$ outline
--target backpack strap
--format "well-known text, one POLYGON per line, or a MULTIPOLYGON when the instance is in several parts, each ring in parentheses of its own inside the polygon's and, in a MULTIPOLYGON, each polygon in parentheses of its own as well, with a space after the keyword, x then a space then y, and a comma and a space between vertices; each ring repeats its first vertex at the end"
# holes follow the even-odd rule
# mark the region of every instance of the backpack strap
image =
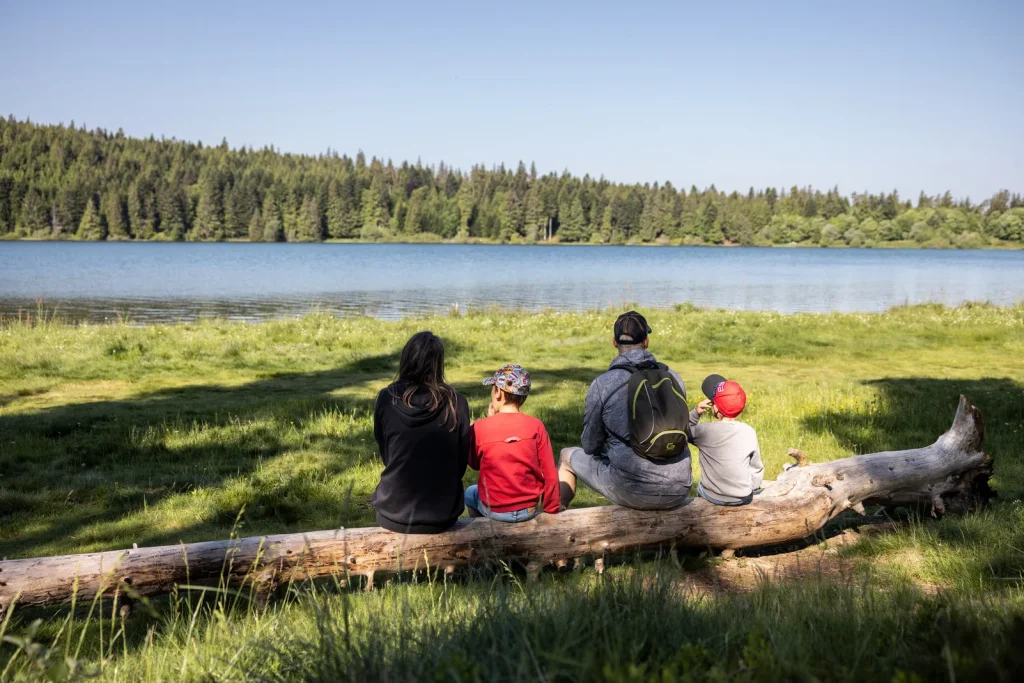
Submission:
MULTIPOLYGON (((611 396, 626 388, 629 383, 629 379, 638 369, 637 367, 631 365, 621 366, 613 369, 627 371, 627 380, 624 382, 609 393, 602 405, 602 413, 604 408, 611 396)), ((608 430, 606 425, 606 431, 627 445, 629 444, 629 438, 623 438, 623 436, 609 430, 608 430)))
MULTIPOLYGON (((627 380, 618 387, 608 394, 604 404, 602 404, 602 411, 607 402, 610 397, 628 386, 630 378, 636 371, 653 369, 659 367, 667 370, 667 367, 660 363, 648 361, 645 361, 638 365, 634 365, 630 364, 616 367, 611 369, 626 371, 628 375, 627 380)), ((629 445, 630 439, 605 428, 607 432, 618 439, 625 444, 629 445)))

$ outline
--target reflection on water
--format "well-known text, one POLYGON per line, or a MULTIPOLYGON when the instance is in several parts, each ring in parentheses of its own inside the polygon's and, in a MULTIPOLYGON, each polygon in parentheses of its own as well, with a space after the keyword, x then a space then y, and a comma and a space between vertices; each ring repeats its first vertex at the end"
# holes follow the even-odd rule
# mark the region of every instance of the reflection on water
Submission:
POLYGON ((336 314, 362 313, 387 319, 448 309, 496 305, 533 309, 583 310, 632 302, 655 308, 689 301, 697 306, 781 311, 878 311, 903 303, 977 301, 1010 304, 1024 300, 1024 252, 889 250, 672 248, 662 247, 555 247, 443 245, 323 245, 96 243, 0 243, 0 315, 16 315, 19 309, 34 310, 38 297, 68 319, 98 321, 125 317, 136 322, 177 321, 206 316, 251 320, 300 315, 316 309, 336 314))

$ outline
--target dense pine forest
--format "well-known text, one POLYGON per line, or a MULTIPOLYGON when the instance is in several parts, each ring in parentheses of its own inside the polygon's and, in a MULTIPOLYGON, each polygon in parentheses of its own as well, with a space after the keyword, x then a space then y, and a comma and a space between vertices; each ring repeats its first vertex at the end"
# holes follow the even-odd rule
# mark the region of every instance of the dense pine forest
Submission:
POLYGON ((339 239, 429 241, 557 242, 699 244, 866 246, 893 244, 970 248, 1004 245, 1024 241, 1024 196, 1001 191, 979 204, 945 195, 904 200, 897 193, 841 195, 837 187, 824 192, 813 188, 755 189, 742 193, 659 184, 627 185, 568 173, 539 175, 534 166, 459 169, 370 159, 361 152, 354 158, 331 151, 316 157, 282 153, 274 149, 231 149, 225 141, 214 147, 174 140, 132 139, 119 132, 17 121, 0 119, 0 238, 104 240, 244 240, 270 242, 339 239))

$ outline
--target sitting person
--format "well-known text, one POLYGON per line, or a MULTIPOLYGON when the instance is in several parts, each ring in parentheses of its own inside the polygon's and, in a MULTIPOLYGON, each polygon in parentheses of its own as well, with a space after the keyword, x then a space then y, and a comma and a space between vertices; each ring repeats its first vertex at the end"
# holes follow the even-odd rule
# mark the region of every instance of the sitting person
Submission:
POLYGON ((685 437, 688 413, 685 401, 685 387, 679 375, 658 363, 648 350, 650 329, 645 318, 635 311, 629 311, 615 320, 612 343, 618 351, 608 370, 591 383, 586 398, 581 446, 562 449, 559 463, 560 495, 563 508, 567 507, 575 494, 577 478, 614 503, 630 508, 648 510, 672 509, 684 504, 687 500, 692 481, 690 454, 685 437), (670 430, 659 430, 658 434, 668 434, 676 440, 668 444, 674 454, 656 458, 641 457, 631 443, 630 404, 636 398, 627 396, 630 380, 636 373, 650 369, 666 373, 666 377, 656 383, 678 401, 679 424, 670 430))
POLYGON ((384 466, 380 481, 372 496, 378 525, 394 532, 414 534, 440 533, 452 527, 464 510, 462 480, 472 448, 472 431, 467 400, 446 383, 444 376, 444 347, 441 340, 428 330, 412 336, 402 350, 397 380, 378 394, 374 414, 374 434, 384 466))
POLYGON ((519 522, 531 519, 542 511, 551 514, 559 513, 558 477, 554 462, 552 448, 546 429, 541 421, 519 411, 529 394, 531 382, 529 373, 519 365, 505 365, 483 383, 492 386, 488 417, 473 424, 475 450, 470 454, 469 465, 480 472, 478 484, 469 486, 465 493, 465 503, 472 517, 484 516, 502 522, 519 522))
POLYGON ((760 492, 764 473, 756 432, 750 425, 736 420, 745 408, 746 394, 740 385, 719 375, 711 375, 702 383, 702 390, 709 399, 701 401, 690 414, 690 441, 699 448, 701 475, 696 489, 699 496, 716 505, 735 506, 749 504, 755 494, 760 492), (701 415, 710 410, 715 422, 700 423, 701 415))

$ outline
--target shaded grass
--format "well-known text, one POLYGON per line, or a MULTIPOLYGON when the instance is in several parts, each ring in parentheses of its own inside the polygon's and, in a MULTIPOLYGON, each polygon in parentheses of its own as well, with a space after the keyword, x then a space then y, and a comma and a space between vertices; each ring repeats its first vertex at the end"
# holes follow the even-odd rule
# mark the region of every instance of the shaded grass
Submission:
MULTIPOLYGON (((187 676, 244 677, 243 672, 288 678, 345 678, 493 678, 474 664, 497 656, 496 679, 537 678, 525 665, 540 666, 545 678, 698 680, 747 676, 853 678, 905 670, 929 678, 943 666, 966 672, 1011 661, 1002 635, 1016 633, 1024 559, 1024 308, 910 306, 879 315, 787 315, 695 310, 651 311, 652 351, 682 374, 695 403, 703 376, 718 371, 745 384, 750 401, 745 419, 758 430, 769 478, 780 473, 787 447, 801 447, 813 460, 925 445, 950 426, 959 393, 965 393, 986 416, 986 450, 995 458, 996 505, 981 514, 930 521, 897 519, 893 531, 841 551, 872 574, 871 586, 796 586, 703 601, 573 575, 517 592, 486 577, 455 588, 400 585, 374 595, 303 597, 262 612, 157 601, 154 616, 137 616, 127 623, 122 652, 103 653, 96 624, 73 618, 68 629, 86 634, 83 662, 101 663, 109 678, 169 677, 188 651, 187 676), (823 628, 836 628, 843 611, 865 632, 871 657, 830 656, 823 628), (906 616, 924 609, 999 635, 990 645, 972 643, 968 627, 948 649, 938 641, 951 627, 906 616), (359 615, 360 656, 337 633, 339 603, 359 615), (914 596, 905 587, 916 580, 944 587, 944 598, 914 596), (785 626, 798 649, 777 643, 773 620, 785 626), (879 640, 892 629, 907 636, 908 645, 879 640), (619 629, 609 605, 621 605, 628 628, 619 629), (668 601, 669 615, 648 599, 668 601), (635 621, 647 611, 658 619, 635 621)), ((143 327, 62 325, 57 321, 0 327, 0 555, 14 558, 246 535, 369 525, 374 517, 368 501, 382 468, 372 438, 372 398, 394 375, 401 345, 416 330, 430 327, 449 343, 449 376, 479 417, 487 404, 482 378, 507 361, 530 368, 536 390, 524 408, 545 421, 556 449, 578 441, 586 387, 611 359, 607 313, 563 314, 483 310, 466 315, 394 322, 317 315, 250 326, 216 321, 143 327)), ((37 638, 52 643, 62 614, 46 612, 37 638)), ((658 563, 638 562, 638 581, 663 581, 658 563)), ((33 615, 16 611, 6 633, 25 633, 33 615)), ((583 489, 573 505, 602 504, 600 497, 583 489)))
POLYGON ((399 583, 359 596, 330 588, 306 589, 264 611, 231 604, 231 597, 180 596, 145 630, 114 618, 70 622, 55 642, 38 633, 35 642, 47 644, 30 655, 19 649, 7 672, 31 678, 50 672, 102 675, 105 680, 417 681, 426 680, 483 681, 551 680, 658 681, 789 680, 1012 681, 1024 660, 1018 644, 1024 635, 1024 595, 1018 590, 997 594, 927 596, 907 585, 879 591, 866 580, 837 582, 809 579, 798 587, 764 584, 751 593, 707 595, 692 592, 663 563, 653 563, 640 572, 612 572, 602 577, 587 574, 547 578, 538 585, 526 585, 509 573, 465 582, 399 583), (82 638, 103 643, 102 655, 89 659, 73 657, 82 638))
POLYGON ((603 581, 583 580, 537 588, 491 584, 487 590, 449 596, 441 589, 412 591, 400 588, 364 601, 346 628, 336 601, 320 601, 305 611, 316 622, 293 630, 296 635, 264 639, 254 670, 267 672, 265 680, 605 680, 609 681, 882 679, 916 675, 923 679, 1010 680, 1013 664, 1022 661, 1015 642, 1024 632, 1019 595, 1007 605, 924 597, 909 589, 883 593, 860 586, 811 582, 795 591, 779 586, 764 586, 751 595, 726 595, 711 599, 691 596, 671 579, 657 573, 641 581, 635 578, 603 581))

